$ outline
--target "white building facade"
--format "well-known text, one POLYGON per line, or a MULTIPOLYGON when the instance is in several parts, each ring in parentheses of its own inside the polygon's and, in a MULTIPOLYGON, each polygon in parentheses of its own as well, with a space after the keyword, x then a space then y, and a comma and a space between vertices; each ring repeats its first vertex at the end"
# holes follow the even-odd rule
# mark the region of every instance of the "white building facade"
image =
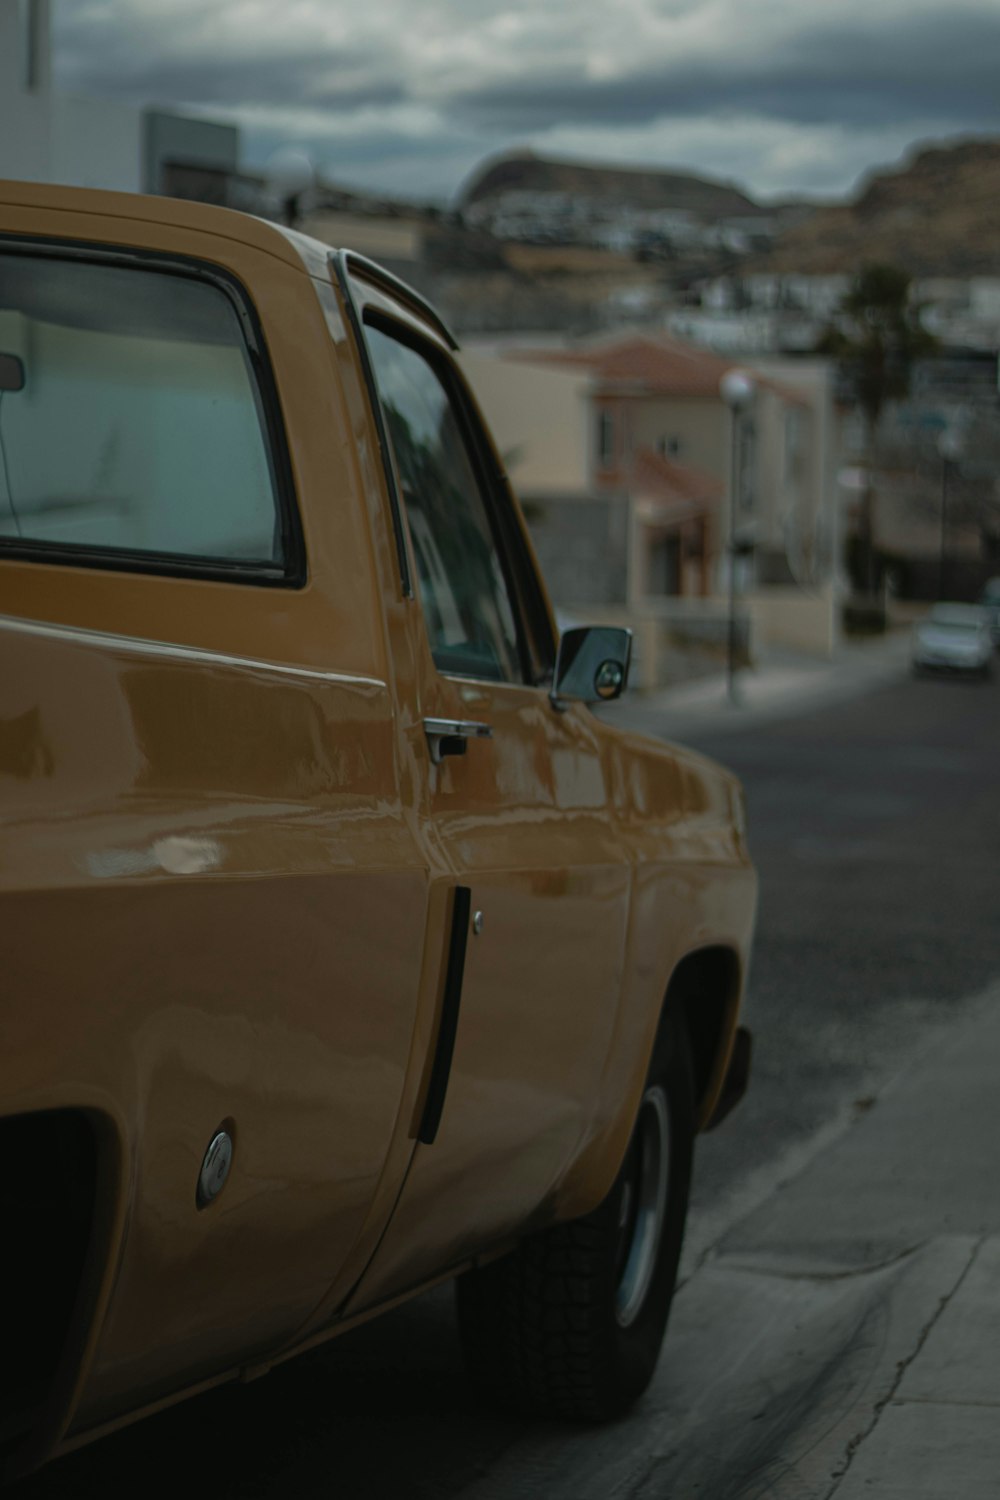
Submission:
POLYGON ((142 117, 138 108, 100 100, 82 99, 58 93, 52 87, 50 32, 50 0, 0 0, 0 177, 106 188, 134 192, 143 188, 141 155, 142 117))
POLYGON ((0 0, 0 177, 128 192, 176 192, 186 176, 193 188, 181 196, 211 196, 214 201, 224 201, 223 183, 238 172, 239 138, 237 127, 106 100, 64 94, 53 88, 51 58, 51 0, 0 0))

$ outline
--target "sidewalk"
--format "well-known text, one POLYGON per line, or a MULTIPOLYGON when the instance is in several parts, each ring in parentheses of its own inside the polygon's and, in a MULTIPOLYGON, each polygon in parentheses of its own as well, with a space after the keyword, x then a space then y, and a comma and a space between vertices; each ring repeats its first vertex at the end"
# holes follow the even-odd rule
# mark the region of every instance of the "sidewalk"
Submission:
MULTIPOLYGON (((1000 1493, 1000 1192, 997 1187, 997 1143, 1000 1138, 1000 984, 927 1033, 920 1050, 880 1094, 859 1104, 797 1170, 728 1231, 679 1287, 658 1372, 639 1406, 614 1426, 579 1435, 568 1449, 565 1428, 541 1426, 520 1437, 459 1492, 464 1500, 543 1496, 548 1500, 996 1500, 1000 1493)), ((726 1129, 739 1129, 738 1111, 726 1129)))
MULTIPOLYGON (((744 1474, 740 1495, 788 1500, 996 1500, 1000 1493, 1000 1195, 997 1178, 1000 1102, 997 1079, 1000 1050, 1000 986, 993 986, 951 1031, 944 1024, 918 1058, 819 1156, 732 1231, 679 1295, 674 1337, 689 1324, 696 1332, 706 1309, 730 1298, 736 1310, 731 1351, 712 1349, 712 1373, 684 1369, 685 1380, 711 1382, 701 1393, 704 1441, 720 1451, 720 1475, 744 1474), (735 1434, 727 1387, 736 1387, 741 1409, 753 1408, 751 1426, 735 1434), (747 1362, 752 1360, 752 1386, 747 1389, 747 1362)), ((686 1495, 683 1465, 659 1469, 657 1485, 642 1486, 636 1496, 686 1495)))
POLYGON ((909 628, 898 628, 879 638, 843 643, 832 660, 772 649, 760 663, 737 673, 738 704, 730 702, 725 672, 644 695, 628 693, 622 700, 599 711, 610 723, 675 740, 697 731, 732 732, 769 720, 809 711, 854 696, 900 678, 909 668, 911 641, 909 628))

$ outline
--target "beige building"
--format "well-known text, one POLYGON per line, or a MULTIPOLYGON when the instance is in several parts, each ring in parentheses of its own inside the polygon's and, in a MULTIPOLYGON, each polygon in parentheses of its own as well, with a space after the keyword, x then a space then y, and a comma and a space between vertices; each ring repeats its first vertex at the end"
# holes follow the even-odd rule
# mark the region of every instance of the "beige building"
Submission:
POLYGON ((425 228, 416 218, 410 219, 402 215, 362 214, 336 210, 320 209, 306 214, 296 224, 301 230, 335 248, 347 247, 356 253, 374 260, 397 275, 412 281, 416 279, 424 253, 425 228))

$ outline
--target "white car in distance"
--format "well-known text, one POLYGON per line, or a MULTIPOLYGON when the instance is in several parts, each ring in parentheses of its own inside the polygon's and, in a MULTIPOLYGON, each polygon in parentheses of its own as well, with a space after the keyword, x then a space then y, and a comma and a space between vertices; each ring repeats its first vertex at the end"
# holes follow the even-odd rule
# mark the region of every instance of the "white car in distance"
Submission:
POLYGON ((957 603, 941 603, 934 606, 927 618, 914 628, 912 662, 916 674, 933 670, 969 673, 986 677, 991 674, 994 650, 988 613, 979 606, 957 603))

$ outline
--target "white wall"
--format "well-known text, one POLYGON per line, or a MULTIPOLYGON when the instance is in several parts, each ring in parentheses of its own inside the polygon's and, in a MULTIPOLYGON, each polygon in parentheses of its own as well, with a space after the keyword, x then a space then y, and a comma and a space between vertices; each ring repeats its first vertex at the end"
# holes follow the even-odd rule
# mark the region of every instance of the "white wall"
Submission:
POLYGON ((130 192, 142 191, 141 168, 141 115, 138 109, 107 101, 56 95, 52 101, 52 127, 49 172, 49 181, 62 184, 130 192))
POLYGON ((761 455, 770 465, 768 481, 762 485, 759 501, 760 542, 770 546, 782 546, 785 527, 793 510, 795 524, 801 534, 810 534, 826 555, 835 544, 838 497, 836 475, 843 462, 834 404, 833 371, 830 361, 818 359, 753 360, 752 369, 803 401, 800 456, 797 475, 786 472, 783 430, 785 405, 778 394, 772 393, 762 407, 771 409, 771 424, 760 423, 761 455))
POLYGON ((29 88, 26 65, 27 53, 22 11, 18 0, 0 0, 0 177, 22 180, 48 180, 50 123, 50 95, 47 66, 40 66, 34 87, 29 88))
POLYGON ((53 93, 50 81, 49 7, 45 0, 34 0, 34 7, 22 7, 18 0, 0 0, 0 177, 138 192, 141 184, 140 167, 141 116, 138 109, 105 101, 73 98, 53 93), (34 77, 28 77, 27 25, 33 15, 36 44, 34 77))
POLYGON ((797 588, 769 588, 744 598, 743 603, 749 608, 753 623, 753 638, 755 650, 765 650, 771 646, 785 647, 824 657, 832 657, 838 643, 838 625, 837 594, 833 584, 826 584, 810 594, 797 588))

